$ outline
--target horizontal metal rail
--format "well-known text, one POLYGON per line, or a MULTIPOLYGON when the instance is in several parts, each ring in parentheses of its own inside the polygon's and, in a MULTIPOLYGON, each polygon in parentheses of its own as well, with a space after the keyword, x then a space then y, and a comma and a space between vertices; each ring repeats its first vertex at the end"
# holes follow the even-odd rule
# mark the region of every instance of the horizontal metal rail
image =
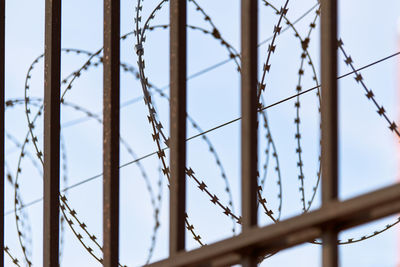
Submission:
POLYGON ((331 202, 321 209, 286 220, 279 223, 261 228, 252 229, 241 235, 206 246, 201 248, 186 252, 182 252, 171 258, 148 265, 152 267, 165 266, 175 267, 180 266, 195 266, 207 264, 214 266, 236 264, 240 262, 240 255, 244 252, 250 249, 257 252, 260 255, 279 249, 285 249, 308 241, 312 241, 322 235, 324 227, 330 224, 334 224, 339 231, 385 217, 400 212, 400 183, 392 186, 341 202, 339 201, 331 202))

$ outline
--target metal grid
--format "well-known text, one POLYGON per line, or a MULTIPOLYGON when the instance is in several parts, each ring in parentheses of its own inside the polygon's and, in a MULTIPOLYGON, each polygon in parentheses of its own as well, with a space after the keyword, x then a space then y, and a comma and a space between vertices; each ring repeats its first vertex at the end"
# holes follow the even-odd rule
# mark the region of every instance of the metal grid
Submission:
MULTIPOLYGON (((337 236, 339 231, 390 215, 400 211, 400 184, 395 185, 342 202, 338 200, 338 130, 337 75, 337 0, 321 0, 321 63, 322 85, 322 208, 263 228, 257 227, 257 113, 260 108, 257 103, 257 67, 257 0, 242 0, 241 13, 242 78, 241 82, 242 136, 241 146, 242 156, 242 234, 192 251, 185 252, 185 214, 186 112, 186 1, 170 0, 170 64, 171 98, 170 127, 171 131, 170 154, 171 177, 170 192, 170 257, 150 266, 216 266, 238 264, 245 266, 256 266, 258 256, 281 249, 286 248, 322 237, 323 243, 323 266, 338 266, 337 236)), ((119 177, 119 122, 120 0, 104 0, 104 86, 103 159, 104 178, 103 227, 103 266, 118 267, 119 177)), ((61 0, 46 0, 45 13, 45 83, 44 118, 45 122, 44 137, 44 266, 58 266, 59 222, 60 113, 60 92, 61 8, 61 0)), ((0 176, 4 178, 4 126, 5 0, 0 0, 0 150, 0 176)), ((0 186, 0 250, 4 250, 4 179, 1 179, 0 186)), ((4 265, 3 253, 0 253, 0 266, 4 265)), ((286 12, 284 8, 279 11, 286 12)))

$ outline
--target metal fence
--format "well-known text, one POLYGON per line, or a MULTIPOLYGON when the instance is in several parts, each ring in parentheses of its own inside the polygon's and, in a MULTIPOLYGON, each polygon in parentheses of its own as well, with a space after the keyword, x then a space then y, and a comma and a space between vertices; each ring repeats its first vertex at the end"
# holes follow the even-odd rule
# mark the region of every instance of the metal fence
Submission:
MULTIPOLYGON (((257 0, 241 0, 241 54, 242 60, 241 99, 242 121, 241 127, 242 213, 241 219, 242 233, 234 237, 190 251, 185 251, 186 147, 186 37, 186 0, 170 0, 170 135, 170 225, 169 258, 152 264, 150 266, 223 266, 235 264, 246 266, 256 266, 259 256, 319 238, 323 240, 323 267, 338 266, 337 236, 340 231, 396 213, 400 211, 400 184, 395 185, 345 201, 338 201, 338 127, 337 50, 339 45, 337 39, 337 0, 321 0, 321 59, 322 95, 322 208, 266 227, 257 227, 257 115, 260 109, 257 98, 260 90, 257 81, 257 31, 257 0)), ((103 182, 103 266, 118 267, 119 203, 119 128, 120 0, 104 0, 104 62, 103 182)), ((43 266, 59 266, 59 234, 60 112, 60 62, 61 40, 61 0, 46 0, 45 16, 44 155, 44 211, 43 266)), ((4 177, 4 130, 5 0, 0 0, 0 150, 0 177, 4 177)), ((4 178, 0 183, 0 249, 4 252, 4 178)), ((0 266, 4 266, 3 253, 0 253, 0 266)), ((287 9, 283 8, 278 12, 285 13, 287 9)))

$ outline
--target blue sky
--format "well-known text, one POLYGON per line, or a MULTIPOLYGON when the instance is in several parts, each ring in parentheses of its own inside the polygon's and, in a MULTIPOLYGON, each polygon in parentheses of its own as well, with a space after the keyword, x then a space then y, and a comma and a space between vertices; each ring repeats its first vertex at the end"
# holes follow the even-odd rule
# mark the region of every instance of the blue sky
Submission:
MULTIPOLYGON (((397 140, 376 112, 376 108, 364 95, 364 89, 355 82, 352 75, 339 81, 340 99, 340 197, 344 199, 394 183, 398 175, 397 140)), ((400 7, 400 1, 353 0, 339 2, 339 30, 346 53, 350 54, 357 68, 397 52, 399 48, 396 28, 400 7)), ((24 98, 25 77, 32 61, 43 52, 44 28, 44 1, 7 1, 6 76, 6 99, 24 98)), ((148 254, 154 222, 150 196, 138 165, 132 164, 121 169, 121 263, 133 266, 144 264, 148 254)), ((235 62, 231 61, 188 82, 188 113, 202 129, 206 130, 240 116, 239 77, 235 62)), ((91 119, 72 125, 75 120, 88 117, 82 112, 67 105, 62 107, 63 135, 67 149, 69 186, 101 173, 102 128, 96 120, 91 119)), ((279 160, 283 190, 282 219, 301 214, 295 135, 295 100, 291 100, 267 110, 269 123, 279 160)), ((102 47, 102 2, 93 0, 79 1, 63 1, 62 44, 63 48, 77 48, 93 52, 102 47)), ((265 103, 270 104, 296 93, 301 50, 299 41, 290 28, 276 39, 277 50, 271 57, 271 70, 266 79, 265 103)), ((231 236, 232 223, 189 179, 188 186, 188 212, 197 232, 207 244, 231 236)), ((396 266, 396 239, 399 229, 395 227, 374 238, 355 244, 341 246, 340 253, 342 266, 396 266)), ((319 131, 318 99, 313 92, 302 96, 300 112, 306 199, 310 199, 318 171, 319 131)), ((231 188, 235 214, 240 214, 240 122, 236 122, 207 134, 218 155, 231 188)), ((121 136, 139 158, 156 150, 144 103, 140 100, 123 108, 121 112, 121 136)), ((102 181, 100 177, 68 191, 68 202, 91 232, 101 240, 102 181)), ((392 120, 397 120, 399 96, 396 87, 396 63, 400 59, 394 58, 362 71, 366 85, 373 90, 377 100, 385 109, 392 120)), ((226 206, 230 200, 220 170, 204 139, 199 138, 188 141, 188 164, 226 206)), ((159 88, 167 88, 169 76, 168 63, 168 30, 157 29, 147 33, 145 48, 146 72, 150 82, 159 88)), ((214 1, 198 0, 222 35, 236 50, 240 52, 240 1, 224 0, 214 1)), ((227 50, 211 36, 196 30, 188 30, 188 75, 192 74, 228 58, 227 50)), ((66 102, 72 103, 92 112, 101 114, 102 98, 102 69, 100 65, 83 73, 66 95, 66 102)), ((165 177, 160 177, 157 157, 153 156, 140 161, 156 197, 158 193, 157 181, 162 180, 161 226, 152 260, 160 259, 167 256, 168 232, 168 192, 165 177)), ((281 252, 266 261, 264 266, 320 266, 320 247, 308 244, 281 252)), ((42 196, 42 184, 40 173, 26 156, 21 166, 20 189, 25 204, 42 196)), ((86 252, 66 225, 62 266, 101 266, 86 252)), ((32 260, 35 265, 41 265, 42 206, 41 202, 26 208, 32 230, 32 260)), ((28 130, 23 105, 17 105, 6 112, 6 128, 20 143, 28 130)), ((259 41, 270 37, 279 18, 270 7, 265 7, 260 0, 259 41)), ((277 214, 279 189, 276 185, 275 160, 270 159, 264 193, 270 207, 277 214)), ((132 74, 121 73, 121 103, 142 96, 140 84, 132 74)), ((6 244, 20 261, 24 258, 18 242, 14 214, 6 215, 6 244)), ((80 68, 88 58, 86 54, 62 53, 62 78, 80 68)), ((122 0, 121 34, 134 30, 135 1, 122 0)), ((30 98, 43 96, 43 62, 39 61, 33 68, 30 83, 30 98)), ((342 239, 360 237, 380 229, 396 219, 388 218, 341 234, 342 239)), ((288 17, 292 22, 315 5, 316 1, 289 1, 288 17)), ((135 39, 131 36, 121 43, 121 61, 137 68, 134 50, 135 39)), ((319 19, 311 37, 309 52, 318 74, 319 62, 319 19)), ((168 133, 168 101, 155 93, 153 97, 159 117, 168 133)), ((14 177, 20 151, 8 140, 6 144, 8 170, 14 177)), ((188 8, 188 24, 213 30, 190 2, 188 8)), ((312 12, 295 26, 301 36, 306 36, 316 13, 312 12)), ((305 90, 315 85, 311 68, 307 64, 302 85, 305 90)), ((264 151, 266 147, 265 130, 260 130, 260 172, 266 160, 264 151)), ((168 24, 168 3, 158 14, 152 25, 168 24)), ((6 210, 13 210, 14 188, 8 184, 6 188, 6 210)), ((145 1, 142 17, 146 19, 158 1, 145 1)), ((259 48, 260 74, 267 55, 267 44, 259 48)), ((40 118, 34 127, 41 147, 43 123, 40 118)), ((123 146, 121 152, 121 164, 132 161, 133 158, 123 146)), ((271 224, 271 220, 260 212, 259 225, 271 224)), ((340 74, 350 72, 340 55, 340 74)), ((187 248, 199 247, 188 233, 187 248)), ((188 137, 199 132, 192 127, 188 127, 188 137)), ((274 0, 272 4, 279 8, 285 2, 274 0)), ((26 151, 36 155, 31 142, 26 151)), ((312 208, 319 207, 318 193, 312 208)), ((95 254, 100 252, 92 245, 95 254)))

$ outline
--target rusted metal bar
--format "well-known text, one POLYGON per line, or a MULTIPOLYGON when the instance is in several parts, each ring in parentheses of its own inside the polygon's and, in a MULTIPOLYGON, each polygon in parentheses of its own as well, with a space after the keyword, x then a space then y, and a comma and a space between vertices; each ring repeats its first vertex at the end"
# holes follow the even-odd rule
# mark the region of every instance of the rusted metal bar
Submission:
MULTIPOLYGON (((321 2, 321 81, 322 103, 321 107, 322 125, 322 201, 323 208, 331 201, 337 200, 338 194, 338 97, 337 74, 337 0, 327 0, 321 2)), ((337 231, 335 225, 327 225, 322 237, 323 243, 323 267, 338 267, 338 262, 337 231)))
POLYGON ((241 160, 242 164, 241 168, 242 182, 242 222, 243 232, 257 225, 257 39, 257 0, 242 0, 241 16, 242 20, 241 25, 242 66, 241 91, 241 110, 242 114, 241 129, 241 160))
POLYGON ((103 265, 107 267, 117 267, 119 260, 119 157, 120 151, 119 147, 120 125, 120 36, 120 0, 104 0, 104 38, 103 99, 103 258, 103 265))
POLYGON ((149 265, 153 267, 164 266, 193 266, 210 263, 221 258, 231 258, 230 265, 239 264, 239 258, 234 256, 240 254, 249 249, 255 250, 261 255, 274 250, 288 248, 314 239, 321 236, 326 225, 333 224, 337 225, 337 230, 343 230, 382 218, 400 212, 400 184, 396 184, 358 197, 341 202, 337 201, 333 201, 325 205, 323 209, 316 210, 272 225, 261 228, 253 228, 249 230, 244 234, 225 240, 194 250, 187 252, 182 252, 168 259, 149 265))
POLYGON ((171 136, 170 149, 170 166, 171 170, 170 193, 170 244, 169 252, 171 256, 175 255, 177 252, 185 249, 185 227, 186 193, 186 177, 185 173, 186 163, 186 86, 187 67, 186 65, 187 59, 187 45, 186 24, 187 16, 186 12, 187 4, 187 0, 170 0, 170 100, 170 132, 171 136))
MULTIPOLYGON (((258 53, 258 13, 257 0, 241 0, 241 49, 242 61, 241 72, 241 111, 242 115, 241 128, 241 165, 242 193, 241 197, 242 205, 242 231, 246 232, 257 225, 257 153, 257 68, 258 62, 257 57, 258 53)), ((241 262, 242 266, 248 267, 257 266, 256 258, 250 250, 243 258, 241 262)))
POLYGON ((5 149, 4 145, 5 117, 5 109, 4 105, 5 101, 5 0, 0 0, 0 267, 4 267, 4 199, 5 195, 4 180, 5 179, 4 172, 4 155, 5 149))
POLYGON ((44 222, 43 251, 44 255, 43 262, 43 266, 48 267, 59 266, 59 188, 60 182, 59 178, 60 166, 60 68, 61 56, 60 52, 61 48, 61 0, 45 0, 45 54, 44 77, 44 199, 43 204, 44 222))
POLYGON ((321 112, 322 114, 322 175, 322 200, 324 204, 337 199, 338 193, 338 184, 337 180, 338 174, 338 101, 337 78, 337 6, 336 0, 321 1, 321 72, 322 80, 321 84, 322 98, 321 112))

